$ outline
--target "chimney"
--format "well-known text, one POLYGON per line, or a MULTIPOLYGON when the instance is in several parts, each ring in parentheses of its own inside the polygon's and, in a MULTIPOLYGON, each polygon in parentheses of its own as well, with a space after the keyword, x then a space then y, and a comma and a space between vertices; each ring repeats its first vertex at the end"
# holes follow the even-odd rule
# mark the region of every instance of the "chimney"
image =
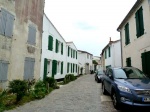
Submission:
POLYGON ((111 36, 110 38, 110 43, 111 41, 111 36))

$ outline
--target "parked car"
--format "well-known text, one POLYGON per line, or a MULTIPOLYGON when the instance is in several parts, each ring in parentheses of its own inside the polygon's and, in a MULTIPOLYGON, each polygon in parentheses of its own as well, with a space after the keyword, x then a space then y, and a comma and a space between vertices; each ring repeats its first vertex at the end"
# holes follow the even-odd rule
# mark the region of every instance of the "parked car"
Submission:
POLYGON ((108 68, 106 72, 106 74, 103 78, 102 85, 102 90, 103 94, 109 93, 111 97, 113 102, 114 108, 119 109, 121 108, 119 107, 123 104, 134 106, 150 107, 150 80, 143 72, 136 68, 132 67, 125 67, 121 68, 108 68))
POLYGON ((102 78, 104 74, 103 70, 97 70, 95 74, 95 81, 97 81, 97 83, 101 82, 102 78))

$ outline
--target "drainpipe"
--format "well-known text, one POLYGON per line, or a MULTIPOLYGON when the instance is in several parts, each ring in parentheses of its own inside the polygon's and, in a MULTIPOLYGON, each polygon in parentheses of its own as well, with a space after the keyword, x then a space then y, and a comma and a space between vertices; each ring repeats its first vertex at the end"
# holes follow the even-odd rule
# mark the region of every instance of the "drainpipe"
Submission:
POLYGON ((121 31, 122 30, 118 29, 118 32, 120 32, 120 40, 121 52, 121 65, 123 68, 123 60, 122 47, 122 39, 121 35, 122 37, 121 31))

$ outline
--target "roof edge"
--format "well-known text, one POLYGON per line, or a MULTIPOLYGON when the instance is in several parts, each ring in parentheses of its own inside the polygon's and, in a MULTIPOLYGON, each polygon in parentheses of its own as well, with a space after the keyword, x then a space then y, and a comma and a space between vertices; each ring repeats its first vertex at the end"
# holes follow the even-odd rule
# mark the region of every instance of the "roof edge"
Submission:
POLYGON ((120 30, 129 18, 130 18, 137 8, 144 0, 137 0, 136 2, 130 10, 121 23, 117 29, 117 31, 121 31, 120 30))

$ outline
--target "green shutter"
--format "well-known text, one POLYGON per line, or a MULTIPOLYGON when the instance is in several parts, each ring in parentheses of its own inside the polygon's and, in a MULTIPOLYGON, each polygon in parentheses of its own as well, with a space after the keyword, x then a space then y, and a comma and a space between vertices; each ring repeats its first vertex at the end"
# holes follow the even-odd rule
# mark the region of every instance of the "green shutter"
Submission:
POLYGON ((58 40, 56 38, 56 49, 55 50, 57 54, 58 52, 58 40))
POLYGON ((126 58, 126 65, 127 67, 131 67, 131 58, 129 57, 130 58, 126 58))
POLYGON ((77 72, 77 63, 76 65, 76 74, 77 72))
POLYGON ((71 74, 72 72, 72 62, 71 64, 71 74))
POLYGON ((128 22, 125 26, 125 43, 127 46, 130 42, 129 33, 129 24, 128 22))
POLYGON ((72 48, 71 50, 71 59, 72 57, 72 48))
POLYGON ((107 57, 107 51, 105 49, 105 60, 107 57))
POLYGON ((139 22, 139 17, 138 10, 135 14, 136 22, 136 33, 137 39, 140 35, 140 31, 139 22))
POLYGON ((76 52, 76 60, 77 58, 77 50, 76 52))
POLYGON ((52 76, 53 78, 55 74, 56 76, 57 70, 57 61, 55 60, 53 60, 52 65, 52 76))
POLYGON ((63 74, 63 62, 61 62, 61 74, 63 74))
POLYGON ((146 53, 146 64, 147 70, 147 74, 150 78, 150 51, 146 53))
POLYGON ((69 58, 70 51, 70 47, 68 45, 68 56, 69 58))
POLYGON ((61 43, 61 53, 63 56, 63 43, 61 43))
POLYGON ((144 30, 143 17, 143 11, 142 6, 139 10, 139 18, 140 22, 139 20, 140 28, 140 36, 144 34, 144 30))
POLYGON ((73 63, 73 72, 74 74, 74 69, 75 65, 73 63))
POLYGON ((44 81, 47 75, 47 59, 45 57, 44 62, 44 70, 43 79, 44 81))
POLYGON ((150 78, 150 51, 148 52, 146 52, 142 53, 142 68, 143 72, 149 76, 150 78))
POLYGON ((110 47, 109 48, 109 58, 111 56, 110 47))
POLYGON ((67 63, 67 73, 69 73, 69 63, 67 63))
POLYGON ((53 37, 49 35, 48 40, 48 50, 51 50, 52 52, 53 48, 53 37))

